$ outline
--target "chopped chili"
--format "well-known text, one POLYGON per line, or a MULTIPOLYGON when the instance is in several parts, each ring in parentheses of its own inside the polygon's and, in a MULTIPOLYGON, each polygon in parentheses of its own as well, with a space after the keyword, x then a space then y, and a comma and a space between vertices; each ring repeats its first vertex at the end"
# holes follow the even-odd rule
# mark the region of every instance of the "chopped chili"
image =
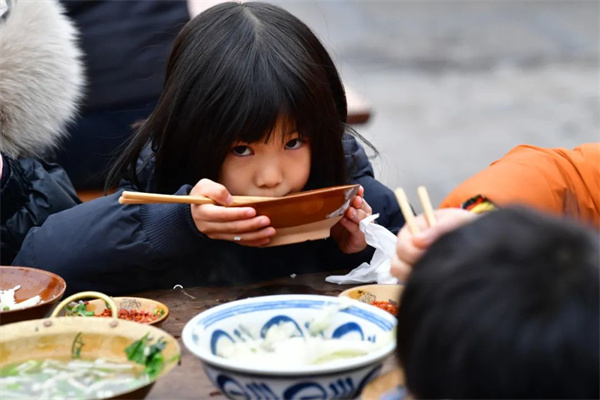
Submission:
MULTIPOLYGON (((151 313, 147 311, 140 311, 133 309, 128 310, 126 309, 118 309, 118 318, 136 322, 147 323, 153 322, 159 318, 163 314, 159 313, 151 313)), ((106 317, 111 317, 112 313, 110 309, 106 309, 100 314, 95 314, 95 316, 106 317)))
POLYGON ((370 304, 382 309, 392 314, 393 315, 397 315, 398 311, 398 306, 388 301, 374 301, 370 303, 370 304))

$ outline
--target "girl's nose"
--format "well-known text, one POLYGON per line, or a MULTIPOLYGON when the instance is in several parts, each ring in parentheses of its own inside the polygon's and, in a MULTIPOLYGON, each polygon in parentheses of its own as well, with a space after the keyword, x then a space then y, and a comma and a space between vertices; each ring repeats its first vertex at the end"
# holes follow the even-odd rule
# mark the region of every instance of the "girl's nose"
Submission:
POLYGON ((277 186, 282 183, 283 179, 283 174, 281 169, 276 163, 270 162, 272 163, 267 163, 258 171, 257 178, 257 186, 265 188, 273 188, 277 186))

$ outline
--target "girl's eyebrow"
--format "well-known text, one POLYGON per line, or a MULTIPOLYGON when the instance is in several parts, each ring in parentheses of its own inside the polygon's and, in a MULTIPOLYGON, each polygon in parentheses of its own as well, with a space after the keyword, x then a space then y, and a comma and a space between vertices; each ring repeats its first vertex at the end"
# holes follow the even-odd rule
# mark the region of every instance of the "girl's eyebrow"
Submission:
POLYGON ((290 140, 293 140, 297 138, 301 138, 305 135, 300 134, 297 130, 292 131, 294 132, 290 132, 286 134, 282 135, 282 142, 285 143, 290 140))

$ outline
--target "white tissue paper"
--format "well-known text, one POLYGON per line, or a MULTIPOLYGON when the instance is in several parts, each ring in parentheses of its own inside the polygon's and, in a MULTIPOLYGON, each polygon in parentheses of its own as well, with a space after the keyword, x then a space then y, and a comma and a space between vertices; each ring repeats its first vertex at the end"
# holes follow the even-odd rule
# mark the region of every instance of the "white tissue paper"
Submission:
POLYGON ((346 275, 333 275, 326 278, 326 282, 342 284, 352 284, 374 282, 381 284, 394 284, 398 283, 397 278, 393 277, 390 271, 391 261, 396 252, 397 237, 386 228, 375 223, 372 223, 380 214, 375 214, 362 220, 359 225, 360 230, 365 234, 367 244, 376 249, 370 263, 363 263, 359 266, 351 271, 346 275))

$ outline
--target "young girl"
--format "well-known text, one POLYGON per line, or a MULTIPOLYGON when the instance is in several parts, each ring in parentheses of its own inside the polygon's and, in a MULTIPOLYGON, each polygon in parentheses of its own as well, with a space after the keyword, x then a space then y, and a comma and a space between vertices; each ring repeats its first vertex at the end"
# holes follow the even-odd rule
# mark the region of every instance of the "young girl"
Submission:
POLYGON ((108 183, 121 179, 121 189, 209 196, 219 205, 148 204, 144 205, 120 205, 117 200, 120 193, 80 205, 51 217, 41 228, 30 231, 14 265, 34 266, 58 273, 67 281, 69 292, 93 289, 115 294, 181 285, 229 284, 261 280, 298 273, 354 268, 373 255, 358 227, 358 222, 373 212, 380 213, 379 223, 395 231, 404 223, 393 193, 373 178, 373 171, 364 151, 350 135, 345 133, 346 101, 338 73, 325 49, 308 27, 283 9, 263 3, 222 3, 207 10, 188 23, 176 39, 169 61, 163 91, 157 107, 140 129, 111 172, 108 183), (276 232, 266 216, 258 216, 251 207, 226 208, 233 195, 281 196, 300 191, 349 183, 360 183, 362 188, 341 221, 333 228, 329 239, 276 247, 265 247, 276 232))

